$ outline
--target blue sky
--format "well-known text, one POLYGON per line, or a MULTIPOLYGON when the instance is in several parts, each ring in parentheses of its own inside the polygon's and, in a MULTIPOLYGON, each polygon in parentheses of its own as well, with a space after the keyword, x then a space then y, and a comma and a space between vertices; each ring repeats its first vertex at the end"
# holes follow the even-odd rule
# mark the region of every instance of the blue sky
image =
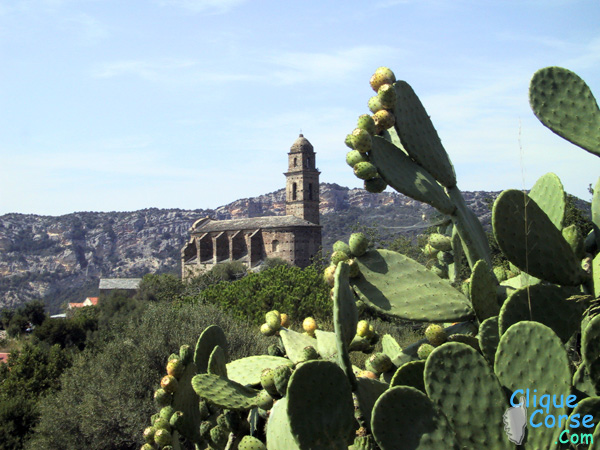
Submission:
POLYGON ((418 93, 453 161, 461 190, 497 190, 530 187, 540 175, 552 171, 559 175, 567 191, 588 200, 587 186, 600 176, 600 159, 557 137, 538 122, 529 109, 527 91, 530 78, 538 68, 557 64, 577 72, 600 97, 600 2, 569 0, 385 0, 364 1, 128 0, 0 0, 0 214, 12 212, 58 215, 78 211, 127 211, 150 207, 213 208, 241 198, 272 192, 284 186, 287 152, 301 130, 314 146, 322 181, 353 187, 363 186, 345 163, 344 137, 353 129, 358 115, 368 112, 369 77, 378 66, 388 66, 418 93))

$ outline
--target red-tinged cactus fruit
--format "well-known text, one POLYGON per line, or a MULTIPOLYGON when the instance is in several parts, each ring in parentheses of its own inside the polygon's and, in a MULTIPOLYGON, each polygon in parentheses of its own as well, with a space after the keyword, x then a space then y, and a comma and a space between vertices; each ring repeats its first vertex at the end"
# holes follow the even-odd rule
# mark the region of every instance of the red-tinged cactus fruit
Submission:
POLYGON ((336 265, 329 265, 324 271, 324 279, 327 284, 332 287, 334 286, 334 277, 336 269, 336 265))
POLYGON ((357 377, 362 378, 367 378, 376 380, 378 377, 376 373, 372 371, 368 370, 362 370, 357 373, 357 377))
POLYGON ((370 115, 366 114, 360 115, 357 121, 357 127, 366 131, 371 135, 375 135, 375 124, 373 119, 370 115))
POLYGON ((391 84, 384 84, 379 88, 378 92, 378 96, 381 104, 385 109, 389 110, 393 110, 395 106, 396 102, 396 92, 391 84))
POLYGON ((354 167, 354 174, 359 178, 363 180, 368 180, 366 179, 374 178, 377 174, 377 169, 372 163, 368 162, 357 163, 354 167))
POLYGON ((382 106, 379 98, 376 94, 375 96, 371 97, 368 102, 368 106, 369 110, 373 113, 375 113, 381 110, 384 110, 383 106, 382 106))
POLYGON ((176 358, 168 361, 166 368, 167 375, 171 375, 178 379, 182 377, 184 370, 185 372, 185 366, 181 360, 182 359, 176 358))
POLYGON ((354 167, 357 163, 362 162, 369 162, 369 157, 365 154, 363 154, 356 150, 351 150, 353 151, 348 152, 346 156, 346 162, 349 166, 354 167))
POLYGON ((372 146, 371 135, 366 130, 359 128, 355 128, 352 133, 353 145, 354 149, 358 150, 361 153, 366 153, 370 151, 372 146))
POLYGON ((161 387, 168 393, 173 393, 177 390, 178 384, 177 380, 174 376, 170 375, 165 375, 161 380, 161 387))
POLYGON ((370 80, 370 84, 373 90, 377 92, 382 85, 387 84, 392 84, 397 80, 392 70, 386 67, 379 67, 372 76, 370 80))

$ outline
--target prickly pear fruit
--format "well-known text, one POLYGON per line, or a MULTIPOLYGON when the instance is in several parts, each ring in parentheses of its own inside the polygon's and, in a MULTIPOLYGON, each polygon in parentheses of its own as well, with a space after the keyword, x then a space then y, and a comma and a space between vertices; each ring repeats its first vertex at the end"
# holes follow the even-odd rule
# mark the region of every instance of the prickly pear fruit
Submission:
POLYGON ((435 263, 431 265, 430 270, 434 273, 439 277, 444 279, 448 278, 448 269, 447 265, 438 263, 435 263))
POLYGON ((144 429, 143 434, 144 439, 147 443, 152 444, 154 443, 154 435, 155 431, 156 431, 154 427, 151 426, 144 429))
POLYGON ((263 390, 265 389, 261 390, 257 396, 257 406, 262 409, 265 410, 269 410, 272 408, 274 401, 273 397, 265 390, 263 390))
POLYGON ((218 448, 224 448, 227 442, 229 434, 229 431, 220 425, 215 425, 210 431, 210 437, 213 444, 218 448))
POLYGON ((434 349, 434 347, 430 344, 425 343, 421 345, 420 345, 417 351, 417 354, 420 359, 425 360, 427 359, 430 354, 434 349))
POLYGON ((452 241, 450 237, 443 235, 439 233, 432 233, 429 237, 428 242, 434 249, 447 252, 452 250, 452 241))
POLYGON ((428 243, 423 247, 422 251, 424 254, 426 256, 430 258, 435 258, 437 255, 439 251, 433 247, 428 243))
POLYGON ((361 337, 367 337, 369 333, 369 323, 365 320, 360 320, 357 324, 357 330, 356 334, 361 337))
POLYGON ((177 380, 174 376, 170 375, 166 375, 161 379, 161 383, 160 383, 163 390, 168 393, 173 393, 177 390, 178 384, 177 380))
POLYGON ((200 434, 202 438, 206 440, 210 440, 210 431, 213 425, 210 421, 202 421, 200 425, 200 434))
POLYGON ((172 400, 172 395, 161 388, 160 388, 155 391, 154 395, 154 399, 158 407, 163 407, 171 404, 172 400))
POLYGON ((141 450, 154 450, 155 447, 152 445, 148 443, 146 443, 142 445, 141 450))
POLYGON ((379 88, 378 92, 378 96, 380 100, 381 105, 386 109, 394 109, 396 102, 396 92, 391 84, 384 84, 379 88))
POLYGON ((261 334, 262 334, 267 337, 272 336, 276 333, 276 330, 274 330, 266 323, 265 323, 261 325, 260 330, 261 334))
POLYGON ((264 390, 270 395, 275 398, 279 398, 280 396, 275 385, 274 378, 274 371, 271 369, 265 369, 261 374, 261 385, 264 390))
POLYGON ((364 181, 364 189, 371 193, 381 193, 388 187, 387 183, 379 176, 364 181))
POLYGON ((352 133, 353 139, 353 148, 361 153, 366 153, 370 151, 372 145, 371 136, 366 130, 359 128, 355 128, 352 133))
POLYGON ((349 259, 347 263, 348 263, 349 267, 349 277, 351 278, 355 278, 359 276, 360 272, 360 268, 358 264, 355 259, 349 259))
POLYGON ((379 352, 374 354, 369 357, 369 361, 374 370, 379 373, 383 373, 388 371, 393 368, 393 364, 389 356, 381 352, 379 352))
POLYGON ((311 346, 308 346, 303 349, 302 355, 303 353, 302 360, 303 361, 307 361, 314 360, 319 358, 319 355, 315 347, 311 346))
POLYGON ((281 313, 281 326, 284 327, 288 327, 289 325, 289 318, 288 314, 284 313, 281 313))
POLYGON ((452 253, 448 252, 440 252, 437 254, 437 258, 440 264, 446 264, 444 265, 450 264, 454 262, 454 258, 452 253))
POLYGON ((182 364, 186 366, 190 363, 191 363, 193 359, 194 351, 189 345, 185 344, 180 347, 179 355, 182 363, 182 364))
POLYGON ((246 435, 241 440, 238 445, 238 450, 267 450, 267 447, 261 441, 256 438, 252 436, 246 435))
POLYGON ((384 67, 379 67, 372 76, 370 80, 370 84, 373 90, 377 92, 382 85, 387 84, 393 84, 396 80, 395 76, 391 69, 384 67))
POLYGON ((177 430, 180 430, 183 424, 183 412, 181 411, 177 411, 172 414, 170 419, 169 422, 171 427, 177 430))
POLYGON ((359 371, 356 376, 360 378, 367 378, 374 379, 378 379, 377 374, 371 371, 367 370, 361 370, 363 371, 359 371))
POLYGON ((339 240, 333 244, 333 252, 340 251, 346 253, 348 256, 351 252, 348 244, 343 241, 339 240))
POLYGON ((366 252, 368 248, 369 242, 365 235, 360 232, 358 233, 353 233, 350 237, 349 241, 349 245, 351 252, 353 256, 361 256, 366 252))
POLYGON ((184 370, 185 372, 185 366, 181 360, 181 359, 177 358, 169 361, 168 362, 166 368, 167 374, 173 376, 178 379, 182 377, 184 370))
POLYGON ((334 251, 331 257, 331 262, 334 266, 338 264, 339 262, 348 260, 349 258, 348 254, 344 252, 340 251, 334 251))
POLYGON ((211 414, 211 412, 207 403, 206 400, 201 400, 199 403, 199 412, 200 420, 204 420, 208 418, 211 414))
POLYGON ((304 319, 303 324, 303 328, 306 333, 314 337, 314 333, 317 328, 317 324, 314 318, 310 317, 308 317, 304 319))
POLYGON ((351 149, 354 149, 353 138, 352 134, 348 134, 345 139, 345 145, 351 149))
POLYGON ((371 135, 375 135, 375 124, 371 116, 367 114, 364 114, 358 117, 357 127, 366 131, 371 135))
POLYGON ((390 112, 384 109, 382 109, 373 114, 373 119, 375 123, 376 127, 377 134, 394 126, 395 122, 395 116, 390 112))
POLYGON ((504 267, 498 266, 494 266, 493 269, 494 274, 496 277, 499 283, 508 279, 508 275, 507 272, 504 267))
POLYGON ((171 429, 169 421, 161 417, 158 417, 154 422, 152 425, 155 429, 156 430, 161 429, 165 429, 170 431, 171 429))
POLYGON ((353 151, 348 152, 346 156, 346 161, 349 166, 354 167, 357 163, 364 162, 369 162, 369 157, 365 154, 363 154, 356 150, 351 150, 353 151))
POLYGON ((436 347, 444 343, 447 338, 447 334, 442 326, 437 324, 431 324, 426 328, 425 332, 425 336, 431 345, 436 347))
POLYGON ((169 421, 171 417, 174 413, 175 411, 173 407, 171 406, 164 406, 159 412, 159 417, 160 417, 168 421, 169 421))
POLYGON ((335 281, 334 277, 336 269, 336 265, 329 265, 324 271, 324 280, 326 281, 329 286, 333 287, 335 281))
POLYGON ((373 113, 376 113, 381 110, 384 110, 383 106, 382 106, 379 98, 376 94, 375 96, 371 97, 368 102, 368 106, 369 110, 373 113))
POLYGON ((172 437, 170 432, 168 430, 164 429, 157 429, 154 435, 154 439, 156 443, 157 444, 161 447, 168 446, 166 445, 171 445, 172 441, 172 437))
POLYGON ((291 369, 288 365, 283 365, 273 369, 273 377, 276 388, 279 396, 285 396, 287 391, 287 386, 292 373, 291 369))
POLYGON ((277 331, 281 328, 281 317, 279 312, 277 311, 270 311, 266 313, 265 317, 266 323, 272 330, 277 331))
POLYGON ((169 361, 173 360, 174 359, 178 359, 180 355, 173 353, 169 355, 168 360, 169 361))
POLYGON ((377 168, 372 163, 368 162, 360 162, 355 165, 353 169, 354 169, 354 174, 359 178, 363 180, 374 178, 377 174, 377 168))

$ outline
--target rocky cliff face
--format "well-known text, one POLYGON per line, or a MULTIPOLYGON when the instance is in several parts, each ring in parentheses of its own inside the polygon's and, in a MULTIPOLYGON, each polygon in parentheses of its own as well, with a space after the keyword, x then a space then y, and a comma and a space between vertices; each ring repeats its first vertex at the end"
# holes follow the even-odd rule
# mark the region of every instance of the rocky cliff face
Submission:
MULTIPOLYGON (((179 272, 179 252, 189 235, 188 231, 194 221, 202 217, 209 216, 222 220, 226 219, 285 214, 285 190, 281 190, 249 199, 242 199, 213 210, 169 210, 149 209, 132 212, 81 212, 58 217, 15 214, 0 215, 0 307, 15 307, 31 299, 44 298, 54 313, 67 301, 78 301, 97 292, 98 279, 102 277, 140 277, 148 273, 179 272)), ((391 216, 400 232, 423 227, 423 215, 433 214, 432 208, 396 193, 371 194, 361 189, 350 189, 334 184, 321 184, 321 208, 324 244, 340 239, 342 231, 332 219, 347 212, 354 212, 347 219, 367 223, 377 215, 391 216)), ((464 196, 485 225, 489 223, 490 215, 486 202, 486 198, 495 198, 496 192, 467 192, 464 196)))

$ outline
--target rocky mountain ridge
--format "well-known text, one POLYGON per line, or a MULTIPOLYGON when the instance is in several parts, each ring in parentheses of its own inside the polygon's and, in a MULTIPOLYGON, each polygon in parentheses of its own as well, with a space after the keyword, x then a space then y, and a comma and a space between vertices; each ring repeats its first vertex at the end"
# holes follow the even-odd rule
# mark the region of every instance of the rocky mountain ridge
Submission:
MULTIPOLYGON (((0 215, 0 307, 15 307, 32 299, 43 298, 47 303, 51 312, 59 311, 66 301, 81 301, 85 296, 97 293, 98 280, 102 277, 140 277, 148 273, 179 272, 179 251, 189 237, 189 229, 196 219, 208 216, 221 220, 268 215, 285 215, 285 189, 257 197, 237 200, 214 210, 148 209, 130 212, 78 212, 58 217, 17 214, 0 215)), ((422 219, 436 212, 430 207, 393 191, 374 195, 362 189, 351 189, 334 184, 321 183, 321 209, 324 249, 328 249, 335 240, 348 237, 350 225, 356 222, 365 225, 394 224, 386 227, 393 233, 417 232, 429 224, 422 219)), ((488 224, 491 216, 486 200, 495 198, 496 192, 464 192, 468 203, 484 224, 488 224)))

